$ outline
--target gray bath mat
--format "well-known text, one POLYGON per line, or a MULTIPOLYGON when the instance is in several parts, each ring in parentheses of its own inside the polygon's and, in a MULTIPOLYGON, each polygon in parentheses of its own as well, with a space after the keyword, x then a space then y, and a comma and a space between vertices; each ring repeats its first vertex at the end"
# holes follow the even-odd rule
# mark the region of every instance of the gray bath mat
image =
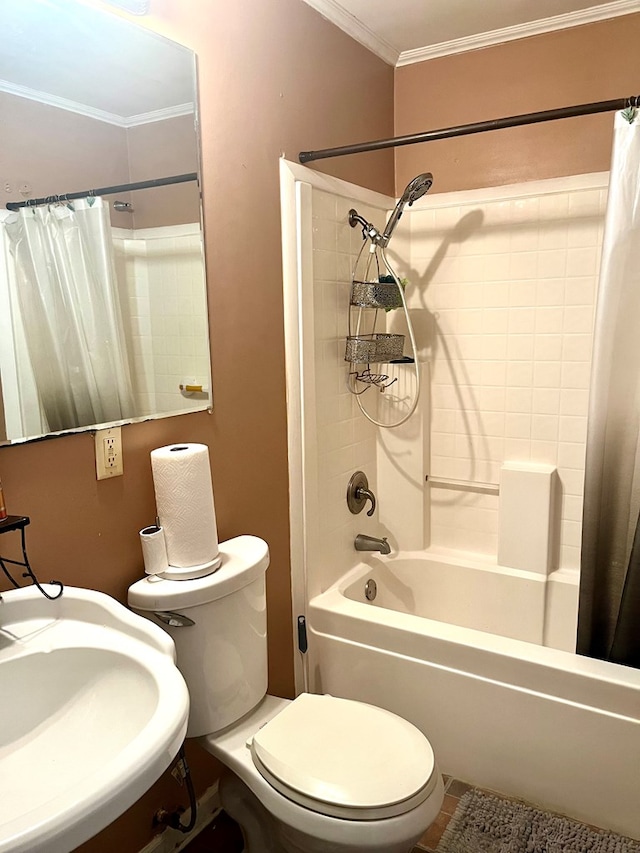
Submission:
POLYGON ((640 853, 640 843, 606 831, 598 831, 578 822, 540 810, 524 804, 510 801, 476 790, 471 790, 463 796, 437 847, 437 853, 640 853))

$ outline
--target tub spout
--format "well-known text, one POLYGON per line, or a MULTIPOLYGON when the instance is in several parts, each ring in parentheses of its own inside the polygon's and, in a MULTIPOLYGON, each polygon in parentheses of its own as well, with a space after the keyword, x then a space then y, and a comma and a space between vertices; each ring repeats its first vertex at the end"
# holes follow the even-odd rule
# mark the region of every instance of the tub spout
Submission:
POLYGON ((391 549, 389 545, 386 537, 381 539, 363 534, 358 534, 355 539, 354 546, 357 551, 378 551, 382 554, 387 555, 391 553, 391 549))

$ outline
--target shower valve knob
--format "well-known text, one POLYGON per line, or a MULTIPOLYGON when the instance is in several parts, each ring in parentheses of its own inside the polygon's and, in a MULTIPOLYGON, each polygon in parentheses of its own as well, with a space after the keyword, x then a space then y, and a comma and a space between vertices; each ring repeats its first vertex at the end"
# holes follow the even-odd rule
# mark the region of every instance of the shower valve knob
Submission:
POLYGON ((354 473, 349 482, 347 492, 347 504, 349 509, 352 514, 359 514, 364 508, 368 500, 371 502, 371 506, 367 513, 370 518, 374 513, 376 508, 376 499, 374 494, 369 490, 367 477, 361 470, 354 473))

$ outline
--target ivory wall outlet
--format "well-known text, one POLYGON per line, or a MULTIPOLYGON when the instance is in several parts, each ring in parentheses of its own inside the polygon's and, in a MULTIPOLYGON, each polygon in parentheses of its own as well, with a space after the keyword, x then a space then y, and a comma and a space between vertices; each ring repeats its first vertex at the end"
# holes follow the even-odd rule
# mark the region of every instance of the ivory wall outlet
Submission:
POLYGON ((113 427, 106 429, 95 431, 95 446, 97 479, 100 480, 123 475, 123 464, 121 434, 121 427, 113 427))

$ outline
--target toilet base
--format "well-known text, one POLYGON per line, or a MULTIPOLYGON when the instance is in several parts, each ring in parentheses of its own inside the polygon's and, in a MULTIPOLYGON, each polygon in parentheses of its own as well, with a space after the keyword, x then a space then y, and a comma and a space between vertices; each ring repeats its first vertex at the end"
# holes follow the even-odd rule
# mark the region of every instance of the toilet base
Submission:
MULTIPOLYGON (((225 770, 219 784, 220 801, 223 808, 240 826, 245 842, 245 853, 409 853, 425 831, 427 826, 414 837, 398 842, 390 844, 388 840, 381 839, 379 844, 371 840, 363 845, 356 845, 313 837, 281 822, 267 811, 248 786, 229 770, 225 770)), ((434 799, 441 802, 442 794, 438 789, 434 794, 434 799)), ((442 788, 442 780, 439 778, 439 787, 442 788)))
POLYGON ((250 790, 239 778, 229 770, 225 770, 219 781, 219 795, 221 805, 225 812, 231 816, 240 827, 244 840, 244 853, 256 853, 260 851, 267 853, 283 853, 284 848, 275 841, 275 821, 250 790))

